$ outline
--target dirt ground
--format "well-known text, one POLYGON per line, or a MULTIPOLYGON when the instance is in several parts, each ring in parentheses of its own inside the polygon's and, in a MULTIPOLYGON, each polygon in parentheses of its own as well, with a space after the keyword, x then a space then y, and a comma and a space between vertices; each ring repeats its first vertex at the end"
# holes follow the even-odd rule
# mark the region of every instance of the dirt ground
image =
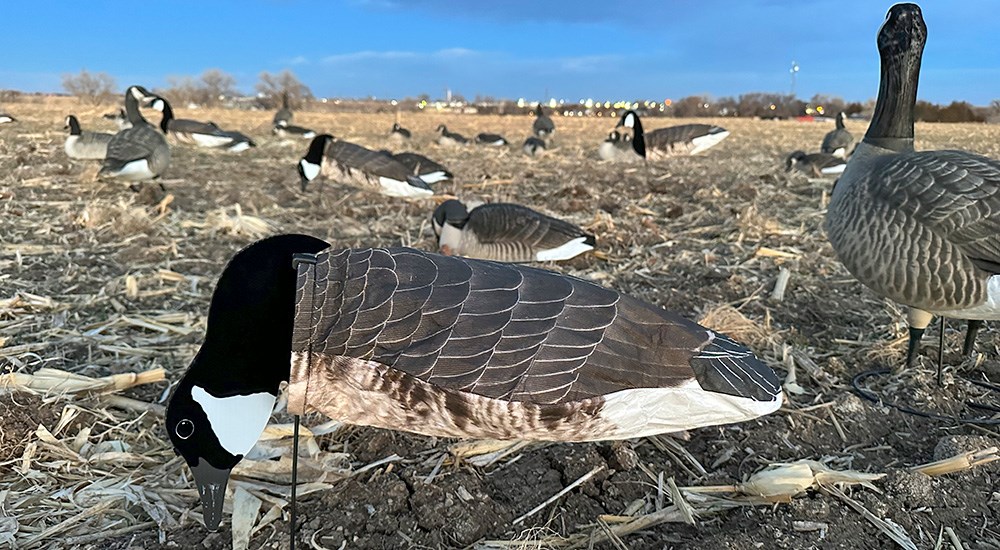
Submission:
MULTIPOLYGON (((301 498, 299 545, 311 548, 564 548, 572 535, 599 536, 622 517, 653 512, 663 502, 661 474, 681 487, 736 484, 771 463, 810 459, 838 468, 888 474, 871 488, 846 490, 871 516, 896 524, 921 548, 1000 549, 1000 469, 995 464, 932 479, 907 468, 966 451, 1000 445, 996 426, 974 426, 910 415, 860 399, 849 389, 852 376, 865 370, 899 366, 907 335, 901 308, 882 300, 853 280, 836 259, 822 232, 825 202, 833 182, 783 172, 783 158, 792 149, 816 150, 832 123, 718 119, 733 135, 703 156, 629 166, 598 162, 595 149, 616 121, 605 118, 557 118, 556 147, 537 160, 520 154, 532 118, 406 113, 401 122, 415 133, 407 148, 436 159, 456 174, 456 182, 437 190, 460 198, 521 203, 578 223, 597 235, 599 253, 548 268, 590 279, 718 327, 750 345, 784 377, 793 363, 802 393, 790 395, 782 411, 750 423, 694 430, 683 439, 660 437, 632 442, 631 450, 606 443, 530 445, 486 467, 450 457, 450 441, 360 427, 346 427, 317 439, 324 450, 344 454, 354 472, 378 460, 392 459, 301 498), (433 143, 433 129, 441 123, 470 137, 483 131, 503 133, 516 147, 444 149, 433 143), (596 468, 597 474, 540 512, 515 525, 514 520, 596 468), (792 276, 782 301, 771 294, 782 268, 792 276)), ((94 377, 164 367, 170 384, 177 381, 199 347, 214 281, 232 253, 263 235, 284 232, 310 233, 338 246, 402 245, 434 249, 429 219, 434 200, 406 201, 365 194, 330 182, 300 193, 294 165, 308 143, 281 144, 267 133, 272 112, 180 111, 177 115, 209 120, 252 135, 260 146, 239 155, 176 146, 162 186, 137 195, 120 183, 93 181, 94 165, 70 161, 63 152, 63 116, 75 110, 85 129, 113 131, 101 115, 117 106, 90 107, 60 100, 4 105, 20 122, 0 127, 0 372, 27 372, 48 366, 94 377), (166 193, 173 202, 157 208, 166 193)), ((106 413, 89 401, 0 393, 0 547, 4 547, 3 516, 19 519, 18 548, 231 548, 228 514, 221 532, 210 535, 190 512, 199 509, 186 467, 174 458, 155 411, 106 413), (41 440, 31 470, 19 468, 39 422, 61 441, 127 441, 130 460, 102 462, 52 455, 55 445, 41 440), (80 494, 97 483, 128 478, 128 494, 93 516, 78 516, 80 494), (153 517, 139 494, 161 498, 170 518, 153 517), (78 414, 55 431, 68 409, 78 414)), ((632 549, 891 548, 894 543, 862 513, 826 492, 810 492, 787 503, 747 506, 698 517, 695 526, 671 521, 593 546, 632 549)), ((946 387, 933 384, 936 323, 925 338, 921 370, 877 382, 887 395, 924 410, 982 416, 984 411, 961 406, 971 392, 961 377, 1000 377, 996 327, 988 325, 978 337, 978 358, 964 361, 959 354, 964 327, 952 321, 945 332, 946 387)), ((392 115, 300 113, 294 121, 373 148, 386 147, 392 115)), ((1000 126, 918 124, 917 149, 960 148, 1000 158, 1000 126)), ((286 548, 288 543, 287 516, 257 531, 250 548, 286 548)), ((128 390, 124 395, 144 402, 165 403, 168 383, 128 390)), ((675 123, 668 119, 646 119, 647 130, 675 123)), ((851 121, 848 127, 859 138, 867 126, 851 121)))

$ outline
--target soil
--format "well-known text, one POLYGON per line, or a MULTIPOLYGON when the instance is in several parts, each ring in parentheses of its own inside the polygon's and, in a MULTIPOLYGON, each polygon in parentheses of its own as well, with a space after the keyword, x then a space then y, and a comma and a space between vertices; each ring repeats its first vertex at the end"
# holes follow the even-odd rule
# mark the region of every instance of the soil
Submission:
MULTIPOLYGON (((395 454, 401 458, 299 499, 298 547, 306 548, 560 548, 559 536, 601 532, 608 516, 655 511, 659 473, 683 486, 731 485, 775 462, 813 459, 834 468, 886 473, 873 490, 857 487, 846 492, 875 516, 900 525, 919 548, 934 548, 944 528, 951 528, 967 549, 1000 549, 1000 470, 996 463, 933 479, 908 468, 965 451, 1000 445, 996 426, 973 426, 913 415, 867 401, 851 392, 850 380, 862 370, 898 367, 906 345, 902 309, 874 295, 843 270, 822 234, 825 201, 833 182, 783 172, 783 156, 794 149, 815 150, 832 124, 718 119, 733 135, 705 155, 644 165, 599 163, 595 148, 615 123, 614 119, 558 117, 556 147, 538 160, 519 152, 532 118, 418 113, 402 115, 415 137, 407 147, 449 166, 458 180, 437 190, 467 199, 524 203, 579 224, 596 233, 600 252, 547 268, 586 277, 694 318, 735 307, 743 323, 718 327, 749 344, 784 377, 793 360, 802 394, 791 395, 783 411, 748 423, 693 430, 679 444, 705 471, 661 441, 643 438, 624 448, 610 443, 532 445, 489 467, 451 460, 426 482, 452 441, 368 428, 347 428, 319 439, 327 450, 349 453, 355 469, 395 454), (482 147, 444 149, 432 143, 433 129, 441 123, 468 136, 485 131, 503 133, 515 146, 500 150, 482 147), (596 476, 520 524, 513 521, 598 466, 596 476), (770 296, 781 267, 793 273, 783 301, 770 296)), ((62 117, 75 110, 85 129, 113 130, 99 115, 118 107, 88 108, 64 99, 5 106, 20 122, 0 127, 0 300, 31 295, 51 298, 53 304, 0 305, 0 371, 32 372, 43 365, 96 376, 163 366, 174 383, 198 349, 214 281, 232 253, 266 233, 311 233, 339 246, 400 245, 434 249, 429 217, 435 202, 391 200, 330 183, 300 192, 294 166, 308 143, 281 144, 267 134, 272 113, 179 109, 178 116, 210 120, 256 137, 259 147, 238 155, 174 146, 172 164, 159 186, 136 194, 120 183, 91 180, 97 168, 67 159, 62 150, 62 117), (121 317, 168 314, 181 314, 190 333, 158 332, 121 322, 94 333, 94 329, 121 317), (262 232, 234 222, 237 203, 242 213, 268 221, 262 232), (155 204, 169 194, 173 198, 162 218, 155 204)), ((787 503, 743 508, 697 518, 697 525, 665 523, 630 534, 620 542, 630 549, 891 548, 894 543, 861 514, 826 492, 810 492, 787 503)), ((950 414, 966 399, 998 400, 960 385, 962 377, 998 377, 998 332, 989 324, 977 339, 978 360, 962 360, 960 327, 954 323, 945 332, 946 387, 935 384, 937 328, 928 329, 918 375, 890 376, 876 384, 883 397, 950 414)), ((229 522, 212 535, 193 519, 175 512, 176 527, 161 532, 154 527, 77 545, 48 539, 45 548, 230 548, 229 522)), ((0 471, 15 462, 39 422, 52 429, 63 404, 17 394, 0 394, 0 471)), ((329 114, 301 112, 294 121, 373 148, 385 147, 392 114, 329 114)), ((961 148, 1000 158, 1000 126, 918 124, 917 149, 961 148)), ((288 548, 288 517, 258 531, 250 548, 288 548)), ((168 461, 166 436, 155 422, 135 446, 168 461)), ((163 402, 166 384, 125 392, 137 400, 163 402)), ((151 521, 140 509, 121 505, 132 524, 151 521)), ((187 469, 176 462, 165 475, 180 482, 187 469)), ((679 121, 652 118, 643 122, 649 130, 679 121)), ((20 514, 6 504, 0 486, 0 516, 20 514)), ((849 130, 860 137, 864 124, 850 121, 849 130)), ((187 510, 199 506, 189 491, 187 510)), ((595 548, 622 548, 606 541, 595 548)))

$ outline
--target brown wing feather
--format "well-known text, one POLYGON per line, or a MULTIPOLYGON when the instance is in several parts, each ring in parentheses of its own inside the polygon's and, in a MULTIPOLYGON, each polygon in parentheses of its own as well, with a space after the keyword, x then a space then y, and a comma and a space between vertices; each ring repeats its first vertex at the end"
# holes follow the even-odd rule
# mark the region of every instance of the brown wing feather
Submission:
POLYGON ((326 150, 326 157, 346 167, 366 173, 399 181, 409 181, 410 171, 401 163, 390 156, 377 151, 374 151, 353 143, 335 139, 330 142, 326 150))
POLYGON ((480 243, 487 244, 506 242, 520 242, 534 249, 546 249, 558 247, 573 239, 587 235, 584 231, 575 225, 516 204, 494 203, 479 206, 472 211, 466 226, 469 230, 473 231, 480 243))

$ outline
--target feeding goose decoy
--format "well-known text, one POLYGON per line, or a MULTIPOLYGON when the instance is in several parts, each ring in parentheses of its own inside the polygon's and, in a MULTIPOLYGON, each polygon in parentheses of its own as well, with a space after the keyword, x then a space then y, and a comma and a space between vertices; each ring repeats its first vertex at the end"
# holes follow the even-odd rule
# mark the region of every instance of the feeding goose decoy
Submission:
POLYGON ((139 101, 146 102, 157 97, 140 86, 130 86, 125 93, 125 111, 131 127, 118 132, 108 144, 106 157, 99 173, 129 181, 142 181, 156 178, 168 167, 170 159, 170 148, 163 134, 143 117, 139 109, 139 101))
POLYGON ((522 151, 529 156, 538 156, 544 153, 547 147, 545 140, 530 135, 524 142, 522 146, 522 151))
POLYGON ((785 170, 789 172, 794 169, 816 178, 831 175, 837 175, 843 173, 846 166, 846 161, 840 157, 825 153, 815 153, 807 154, 800 150, 792 153, 786 158, 785 165, 785 170))
POLYGON ((427 157, 413 152, 403 152, 394 154, 386 152, 409 169, 410 173, 417 176, 428 184, 433 184, 443 182, 448 182, 454 179, 453 174, 442 165, 427 157))
POLYGON ((498 134, 488 133, 479 133, 475 139, 475 143, 482 145, 500 147, 508 145, 508 141, 502 136, 498 134))
POLYGON ((444 124, 440 124, 436 131, 440 134, 436 142, 442 146, 456 146, 468 144, 468 139, 461 135, 461 134, 450 132, 444 124))
POLYGON ((244 135, 238 132, 224 130, 213 122, 202 122, 189 119, 178 119, 174 117, 174 113, 170 104, 165 98, 158 96, 152 100, 151 107, 163 114, 160 126, 161 132, 172 136, 180 143, 191 144, 201 147, 226 149, 233 152, 243 151, 254 145, 252 141, 244 135))
POLYGON ((879 32, 877 41, 881 59, 881 80, 872 122, 833 191, 826 219, 826 231, 833 248, 848 270, 873 291, 908 307, 909 341, 906 363, 912 365, 918 353, 919 341, 933 315, 971 320, 963 352, 971 353, 976 333, 983 320, 1000 320, 1000 161, 964 151, 914 151, 914 111, 922 54, 928 33, 919 7, 911 3, 892 6, 879 32))
POLYGON ((104 160, 107 155, 108 145, 115 136, 111 134, 96 132, 82 131, 78 119, 73 115, 67 115, 64 129, 70 130, 64 145, 65 152, 70 158, 80 160, 104 160))
POLYGON ((545 114, 543 106, 539 104, 536 111, 536 118, 533 124, 533 132, 536 137, 544 139, 550 138, 555 133, 555 126, 553 121, 549 116, 545 114))
POLYGON ((776 411, 782 402, 779 378, 748 349, 726 336, 663 309, 584 280, 531 267, 446 256, 408 248, 331 249, 324 241, 303 235, 281 235, 256 242, 235 255, 224 270, 213 293, 203 344, 169 399, 164 426, 174 447, 190 467, 202 501, 205 526, 212 531, 219 527, 229 473, 251 449, 266 426, 282 382, 288 382, 288 411, 298 415, 315 411, 344 422, 443 437, 542 440, 572 442, 624 439, 749 420, 776 411))
POLYGON ((293 118, 293 114, 289 105, 289 97, 287 91, 282 93, 282 107, 274 114, 272 121, 272 126, 286 126, 290 124, 293 118))
POLYGON ((640 159, 657 160, 672 156, 695 155, 715 146, 729 136, 729 131, 718 126, 703 124, 691 124, 668 127, 645 133, 638 115, 633 111, 627 111, 599 149, 599 156, 604 160, 626 161, 640 159))
POLYGON ((482 204, 469 211, 462 202, 453 199, 444 202, 437 207, 432 216, 432 224, 439 241, 439 248, 443 254, 509 262, 552 261, 566 260, 594 249, 596 242, 594 237, 575 225, 517 204, 501 203, 482 204))
POLYGON ((836 128, 825 135, 821 147, 821 152, 833 155, 841 158, 846 159, 855 141, 853 135, 846 129, 845 122, 847 118, 846 113, 840 112, 836 118, 836 128))
POLYGON ((314 130, 298 126, 285 123, 279 123, 273 127, 272 132, 274 135, 282 139, 312 139, 318 135, 314 130))
POLYGON ((404 128, 397 122, 393 124, 393 125, 389 135, 390 138, 397 141, 406 141, 410 140, 412 135, 409 129, 404 128))
POLYGON ((409 168, 391 156, 379 151, 374 151, 353 143, 340 140, 328 134, 323 134, 313 139, 306 154, 297 165, 302 190, 305 191, 308 183, 322 175, 338 182, 354 185, 362 189, 394 197, 423 197, 432 196, 433 192, 426 182, 412 173, 409 168))

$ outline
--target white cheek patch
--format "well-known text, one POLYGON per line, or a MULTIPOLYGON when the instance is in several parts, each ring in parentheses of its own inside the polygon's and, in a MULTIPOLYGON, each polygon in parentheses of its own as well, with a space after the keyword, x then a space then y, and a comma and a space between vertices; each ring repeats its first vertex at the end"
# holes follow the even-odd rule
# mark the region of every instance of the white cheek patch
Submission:
POLYGON ((635 124, 635 117, 633 114, 629 113, 625 118, 623 122, 624 127, 630 128, 634 128, 635 124))
POLYGON ((321 170, 320 166, 304 160, 299 161, 307 180, 311 181, 315 179, 319 176, 321 170))
POLYGON ((254 445, 266 426, 277 398, 266 392, 220 398, 214 397, 202 388, 196 385, 192 387, 192 399, 200 405, 209 421, 210 427, 224 449, 233 455, 246 455, 254 445))

